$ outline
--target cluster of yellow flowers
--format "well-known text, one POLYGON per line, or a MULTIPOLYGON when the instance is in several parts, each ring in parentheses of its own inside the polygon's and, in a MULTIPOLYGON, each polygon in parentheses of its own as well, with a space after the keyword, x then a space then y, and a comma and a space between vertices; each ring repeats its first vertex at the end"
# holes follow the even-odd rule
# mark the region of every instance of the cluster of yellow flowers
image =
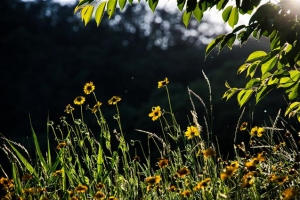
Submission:
MULTIPOLYGON (((87 83, 86 83, 83 88, 83 92, 87 95, 91 94, 92 92, 95 96, 94 92, 95 88, 95 85, 91 81, 87 83)), ((85 103, 86 99, 86 97, 84 96, 77 96, 74 100, 74 104, 77 105, 82 105, 85 103)), ((109 101, 108 99, 108 104, 111 105, 116 105, 122 99, 118 96, 113 96, 109 101)), ((98 101, 96 101, 96 103, 91 110, 92 113, 96 113, 100 108, 100 107, 102 104, 102 102, 98 101)), ((65 112, 68 114, 72 113, 73 112, 75 108, 70 104, 68 104, 64 112, 65 112)))

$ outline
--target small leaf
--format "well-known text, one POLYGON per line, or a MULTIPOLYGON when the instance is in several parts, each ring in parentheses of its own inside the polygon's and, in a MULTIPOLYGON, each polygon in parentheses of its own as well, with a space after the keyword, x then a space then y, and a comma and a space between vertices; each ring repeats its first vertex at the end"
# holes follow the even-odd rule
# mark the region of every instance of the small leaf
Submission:
POLYGON ((267 55, 267 53, 263 51, 256 51, 252 53, 251 53, 245 62, 246 63, 251 63, 255 61, 260 60, 267 55))
POLYGON ((220 44, 219 50, 221 51, 223 47, 227 44, 227 45, 229 44, 230 46, 227 46, 231 49, 232 48, 232 44, 233 44, 236 38, 236 35, 232 33, 229 33, 229 35, 228 33, 220 44))
POLYGON ((288 96, 289 100, 293 100, 299 96, 299 82, 297 83, 291 88, 286 92, 289 92, 288 96))
POLYGON ((262 86, 264 87, 260 87, 257 92, 256 97, 256 104, 268 94, 273 88, 274 87, 266 86, 262 86))
POLYGON ((83 22, 84 18, 84 17, 86 13, 89 8, 89 5, 86 6, 85 5, 81 11, 81 18, 83 22))
POLYGON ((225 82, 225 87, 229 89, 231 88, 228 82, 226 80, 225 82))
POLYGON ((74 10, 74 14, 79 10, 86 6, 86 5, 92 1, 88 0, 81 0, 77 6, 76 6, 74 10))
POLYGON ((149 4, 150 9, 151 7, 152 12, 154 12, 159 1, 160 0, 149 0, 148 2, 149 4))
POLYGON ((98 7, 95 13, 95 20, 97 24, 97 26, 99 26, 102 20, 104 13, 105 7, 107 2, 105 1, 103 2, 101 2, 101 3, 98 7))
POLYGON ((225 22, 229 21, 228 20, 233 7, 234 6, 229 6, 223 11, 222 16, 222 17, 224 21, 225 22))
POLYGON ((233 28, 237 23, 239 19, 239 16, 238 9, 239 8, 236 7, 232 8, 228 21, 228 24, 233 28))
POLYGON ((108 0, 107 7, 107 11, 109 18, 110 19, 114 13, 116 8, 117 2, 117 0, 108 0))
POLYGON ((180 11, 182 11, 183 8, 185 4, 186 0, 177 0, 177 6, 180 11))
POLYGON ((261 68, 262 76, 267 72, 268 72, 276 65, 277 61, 277 57, 273 57, 273 58, 266 62, 267 63, 262 64, 261 68))
POLYGON ((293 102, 293 103, 289 105, 285 113, 285 116, 291 112, 293 110, 297 110, 295 109, 299 108, 300 104, 300 102, 293 102))
POLYGON ((245 89, 249 89, 253 87, 258 86, 260 82, 260 78, 254 78, 249 81, 248 82, 245 87, 245 89))
POLYGON ((196 19, 199 23, 200 21, 201 20, 203 16, 203 12, 201 10, 198 5, 197 5, 195 9, 194 9, 192 13, 193 13, 193 15, 196 19))
POLYGON ((237 98, 238 102, 241 108, 245 103, 246 103, 251 96, 253 92, 253 90, 251 89, 247 90, 242 90, 238 93, 237 98))
POLYGON ((91 20, 94 8, 95 7, 91 5, 87 5, 89 6, 85 6, 87 7, 87 11, 85 13, 83 17, 83 19, 85 23, 86 26, 87 24, 90 20, 91 20))
MULTIPOLYGON (((127 0, 119 0, 118 3, 120 7, 121 10, 123 10, 126 4, 127 0)), ((102 3, 103 3, 103 2, 102 1, 102 3)))
POLYGON ((225 98, 226 98, 226 101, 234 95, 238 90, 237 88, 232 88, 228 90, 224 93, 224 94, 222 98, 222 99, 225 98))
POLYGON ((187 12, 186 10, 183 14, 183 18, 182 16, 183 22, 184 24, 187 29, 191 16, 192 12, 187 12))
POLYGON ((248 76, 250 76, 252 79, 254 75, 258 66, 259 61, 257 61, 253 63, 248 67, 246 78, 248 76))
POLYGON ((246 28, 246 26, 245 25, 241 25, 233 29, 232 33, 235 33, 244 28, 246 28))
POLYGON ((205 56, 206 58, 208 54, 221 42, 226 35, 221 35, 219 36, 210 42, 206 48, 205 53, 206 55, 205 56))
POLYGON ((218 6, 216 6, 218 10, 220 10, 224 8, 228 2, 230 0, 220 0, 217 5, 218 6))
POLYGON ((243 63, 245 64, 241 65, 237 71, 238 74, 240 74, 247 69, 249 69, 247 68, 251 65, 248 63, 243 63))

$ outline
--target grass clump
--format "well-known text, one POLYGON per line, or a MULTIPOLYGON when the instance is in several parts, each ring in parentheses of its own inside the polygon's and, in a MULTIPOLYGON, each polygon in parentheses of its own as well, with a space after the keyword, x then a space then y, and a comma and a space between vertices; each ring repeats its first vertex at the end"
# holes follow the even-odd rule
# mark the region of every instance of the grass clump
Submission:
MULTIPOLYGON (((207 106, 200 96, 188 88, 188 92, 192 105, 191 118, 183 131, 177 122, 173 112, 168 89, 169 80, 158 81, 158 88, 166 90, 169 108, 162 108, 158 105, 152 107, 149 111, 150 121, 158 122, 161 127, 160 133, 154 133, 143 130, 135 130, 147 135, 147 141, 134 140, 127 142, 123 133, 119 108, 122 99, 118 96, 113 96, 107 103, 115 107, 116 113, 113 117, 118 125, 118 129, 111 130, 101 109, 103 103, 97 99, 93 82, 86 83, 83 89, 84 95, 76 97, 73 105, 67 105, 65 110, 66 116, 61 117, 58 125, 48 120, 47 142, 46 153, 41 150, 40 143, 33 128, 32 133, 35 150, 35 154, 30 154, 24 146, 2 136, 3 144, 1 148, 6 154, 12 166, 12 176, 10 177, 3 171, 4 176, 0 179, 1 199, 107 199, 111 200, 122 199, 215 199, 280 199, 289 200, 298 198, 300 180, 298 175, 300 158, 298 147, 293 135, 288 128, 283 129, 277 127, 279 116, 269 125, 257 125, 252 127, 246 122, 238 121, 237 132, 249 134, 249 142, 236 143, 236 136, 234 142, 234 159, 224 158, 218 147, 217 142, 212 133, 212 105, 207 106), (93 107, 85 106, 95 118, 98 127, 95 135, 85 120, 84 107, 88 95, 93 96, 94 102, 93 107), (200 123, 193 100, 196 98, 205 107, 206 113, 200 123), (155 166, 151 161, 151 152, 155 147, 159 153, 158 159, 155 166), (55 145, 50 142, 50 135, 54 135, 55 145)), ((211 95, 209 82, 205 75, 211 95)))

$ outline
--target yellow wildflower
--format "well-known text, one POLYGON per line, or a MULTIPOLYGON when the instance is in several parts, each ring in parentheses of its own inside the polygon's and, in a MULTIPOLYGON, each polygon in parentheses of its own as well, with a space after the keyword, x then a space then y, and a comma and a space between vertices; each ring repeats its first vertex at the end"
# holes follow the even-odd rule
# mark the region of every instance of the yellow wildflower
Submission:
POLYGON ((121 98, 118 96, 113 96, 108 102, 109 105, 116 105, 117 103, 117 102, 121 101, 121 98))
POLYGON ((154 121, 158 119, 162 114, 160 106, 155 106, 157 107, 152 107, 152 111, 153 112, 149 113, 149 117, 152 117, 153 122, 154 121))
POLYGON ((161 88, 167 85, 169 82, 168 78, 166 78, 162 81, 159 81, 158 84, 158 88, 161 88))
POLYGON ((75 98, 74 103, 76 105, 80 105, 84 104, 85 100, 85 97, 83 96, 79 96, 75 98))
POLYGON ((188 128, 187 126, 187 131, 185 133, 185 137, 186 135, 187 139, 191 139, 195 136, 199 136, 200 134, 199 129, 198 131, 197 127, 193 126, 189 126, 188 128))
POLYGON ((92 93, 95 89, 95 87, 93 83, 94 82, 90 82, 85 84, 83 89, 84 93, 88 95, 88 94, 92 93))

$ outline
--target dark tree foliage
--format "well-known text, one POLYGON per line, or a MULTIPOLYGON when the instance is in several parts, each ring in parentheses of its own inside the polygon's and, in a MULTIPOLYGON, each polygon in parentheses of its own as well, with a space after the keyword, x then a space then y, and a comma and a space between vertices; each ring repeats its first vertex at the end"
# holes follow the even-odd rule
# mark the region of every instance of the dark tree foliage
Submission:
MULTIPOLYGON (((226 46, 231 49, 237 39, 242 45, 252 36, 258 40, 263 36, 268 38, 270 43, 270 49, 268 52, 262 51, 255 51, 251 53, 243 65, 238 69, 238 73, 245 72, 250 79, 243 88, 231 87, 226 81, 226 86, 228 89, 222 97, 228 99, 237 93, 237 99, 240 106, 244 106, 251 96, 255 96, 255 103, 257 103, 271 91, 278 88, 283 88, 287 96, 288 104, 285 115, 292 116, 296 116, 300 122, 299 84, 300 80, 300 74, 299 70, 300 64, 300 20, 299 22, 300 11, 299 0, 281 0, 274 3, 270 2, 264 2, 260 0, 235 0, 233 4, 227 0, 203 0, 199 1, 193 0, 177 0, 177 4, 178 10, 183 11, 182 20, 186 28, 194 17, 197 21, 201 21, 203 15, 213 7, 222 12, 223 21, 232 27, 232 32, 218 36, 208 45, 205 52, 206 56, 210 54, 214 48, 218 47, 219 52, 226 46), (237 26, 240 15, 251 15, 248 24, 237 26)), ((85 24, 89 23, 95 8, 95 19, 98 26, 106 11, 110 20, 116 9, 117 1, 113 0, 103 1, 99 4, 94 4, 96 0, 80 0, 74 12, 81 10, 80 14, 85 24)), ((146 2, 154 13, 159 0, 150 0, 146 2)), ((117 2, 122 10, 127 3, 132 4, 132 1, 120 0, 117 2)))

